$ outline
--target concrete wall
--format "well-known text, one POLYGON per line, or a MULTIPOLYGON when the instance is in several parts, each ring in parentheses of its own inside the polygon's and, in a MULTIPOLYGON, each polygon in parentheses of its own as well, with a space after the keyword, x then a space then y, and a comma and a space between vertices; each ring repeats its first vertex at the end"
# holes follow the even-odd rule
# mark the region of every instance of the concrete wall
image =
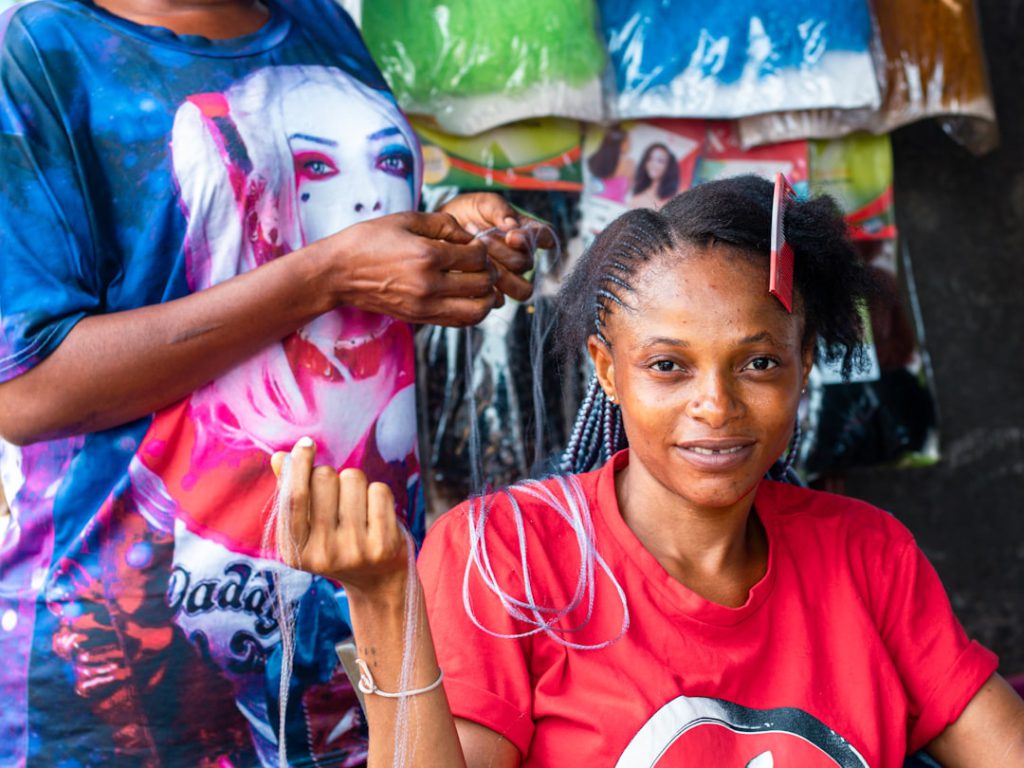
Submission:
POLYGON ((935 467, 912 470, 860 470, 848 476, 846 490, 892 511, 909 526, 943 578, 957 612, 971 634, 1001 655, 1003 674, 1024 674, 1024 96, 1024 0, 978 0, 990 71, 1003 141, 999 149, 982 158, 974 157, 948 139, 935 124, 919 124, 894 134, 896 197, 901 234, 910 249, 936 381, 944 459, 935 467))

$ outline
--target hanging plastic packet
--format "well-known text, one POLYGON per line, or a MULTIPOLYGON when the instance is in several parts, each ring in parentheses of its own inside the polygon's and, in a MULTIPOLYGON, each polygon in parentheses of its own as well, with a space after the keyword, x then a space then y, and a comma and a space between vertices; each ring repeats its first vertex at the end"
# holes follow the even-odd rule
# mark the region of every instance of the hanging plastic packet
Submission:
POLYGON ((531 2, 505 3, 488 0, 456 0, 452 2, 413 0, 375 0, 362 5, 362 32, 369 48, 405 112, 431 117, 442 131, 466 136, 522 119, 552 116, 594 121, 601 119, 601 76, 606 60, 596 27, 593 0, 535 0, 531 2))
POLYGON ((493 129, 471 137, 458 136, 438 131, 422 119, 413 118, 411 122, 421 142, 424 162, 424 183, 428 186, 449 186, 465 189, 488 189, 580 191, 582 187, 581 164, 581 133, 579 122, 552 118, 522 121, 493 129))
POLYGON ((880 108, 844 110, 824 109, 758 115, 740 120, 740 136, 745 147, 799 138, 835 138, 860 130, 883 134, 914 121, 936 117, 950 136, 976 154, 984 154, 998 145, 999 135, 987 74, 975 3, 971 0, 906 0, 890 2, 873 1, 873 9, 877 21, 874 47, 882 97, 880 108))
POLYGON ((866 369, 856 372, 852 380, 844 383, 836 370, 817 365, 812 373, 803 412, 805 434, 797 466, 810 478, 837 473, 853 467, 893 462, 914 465, 934 463, 938 458, 938 434, 930 370, 908 252, 899 253, 894 222, 891 147, 887 136, 877 137, 863 134, 843 140, 808 142, 811 194, 830 194, 844 210, 854 243, 866 266, 874 271, 882 289, 865 312, 870 335, 866 369))
POLYGON ((703 117, 726 118, 792 109, 876 107, 880 101, 870 49, 872 20, 865 0, 791 0, 785 3, 744 0, 712 4, 695 0, 599 0, 601 22, 611 60, 607 100, 609 116, 614 119, 645 117, 703 117))

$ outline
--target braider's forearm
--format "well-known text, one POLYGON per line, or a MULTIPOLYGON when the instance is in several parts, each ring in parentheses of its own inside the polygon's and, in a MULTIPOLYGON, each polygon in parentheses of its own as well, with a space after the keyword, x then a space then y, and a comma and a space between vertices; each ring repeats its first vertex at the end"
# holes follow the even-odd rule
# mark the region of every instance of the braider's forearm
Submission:
MULTIPOLYGON (((365 695, 365 706, 370 736, 369 768, 389 768, 394 765, 396 748, 406 750, 404 764, 421 768, 465 768, 465 760, 443 685, 431 691, 409 697, 406 715, 400 723, 398 717, 400 700, 371 695, 365 695)), ((358 652, 371 671, 377 686, 384 691, 395 692, 399 690, 404 653, 405 618, 403 600, 353 595, 350 591, 350 609, 358 652)), ((415 659, 409 689, 424 688, 437 680, 439 669, 421 592, 418 588, 417 628, 411 653, 415 659)))
POLYGON ((48 358, 26 373, 0 385, 0 434, 12 443, 23 444, 101 430, 129 422, 175 402, 259 351, 332 308, 334 300, 327 288, 329 260, 324 240, 205 290, 166 303, 82 319, 48 358))

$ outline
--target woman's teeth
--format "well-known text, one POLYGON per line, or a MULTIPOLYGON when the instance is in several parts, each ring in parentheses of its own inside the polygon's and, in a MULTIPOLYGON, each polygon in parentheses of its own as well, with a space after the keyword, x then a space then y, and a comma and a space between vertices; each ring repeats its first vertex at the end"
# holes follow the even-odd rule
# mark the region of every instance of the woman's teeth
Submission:
POLYGON ((702 447, 694 446, 687 449, 702 455, 719 455, 736 453, 742 450, 745 446, 741 445, 726 449, 710 449, 702 447))

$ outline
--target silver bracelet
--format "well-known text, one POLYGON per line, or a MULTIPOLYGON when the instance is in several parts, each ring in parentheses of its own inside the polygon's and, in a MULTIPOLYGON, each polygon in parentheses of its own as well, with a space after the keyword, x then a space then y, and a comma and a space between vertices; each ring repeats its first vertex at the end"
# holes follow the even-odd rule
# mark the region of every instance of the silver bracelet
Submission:
POLYGON ((443 678, 443 671, 439 669, 439 673, 437 679, 426 687, 397 692, 386 692, 378 688, 367 664, 362 659, 358 658, 354 661, 361 671, 357 687, 365 695, 376 695, 386 698, 398 698, 417 695, 432 691, 441 685, 443 678))

